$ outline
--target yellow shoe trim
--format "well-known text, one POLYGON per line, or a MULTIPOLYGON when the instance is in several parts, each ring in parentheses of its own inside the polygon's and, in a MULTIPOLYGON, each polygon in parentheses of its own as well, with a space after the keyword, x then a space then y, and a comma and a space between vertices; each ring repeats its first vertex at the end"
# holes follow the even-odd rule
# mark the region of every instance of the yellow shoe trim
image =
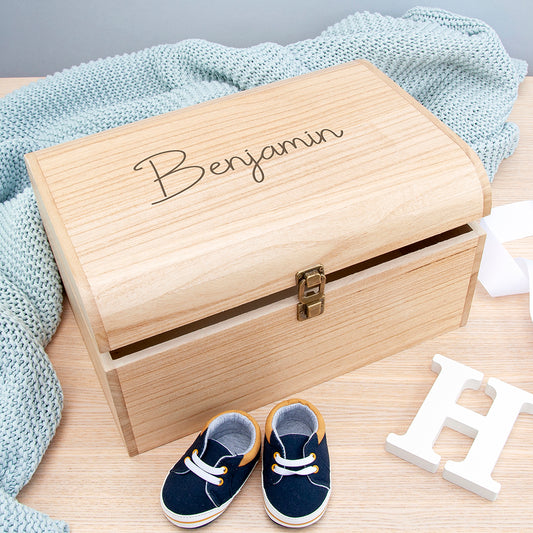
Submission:
POLYGON ((316 416, 318 423, 317 437, 320 444, 325 434, 325 423, 321 414, 315 406, 306 400, 295 398, 280 402, 270 412, 265 423, 265 436, 269 444, 272 431, 272 423, 274 415, 280 408, 297 403, 301 403, 311 409, 316 416))

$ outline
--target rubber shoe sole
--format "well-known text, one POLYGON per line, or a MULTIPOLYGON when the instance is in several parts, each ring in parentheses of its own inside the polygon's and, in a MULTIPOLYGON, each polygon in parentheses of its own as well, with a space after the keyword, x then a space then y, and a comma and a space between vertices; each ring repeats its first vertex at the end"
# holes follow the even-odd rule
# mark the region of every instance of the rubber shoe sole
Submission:
POLYGON ((298 528, 306 527, 313 524, 319 520, 323 515, 325 513, 331 492, 329 490, 327 497, 319 508, 311 514, 300 517, 290 517, 281 513, 271 505, 267 497, 263 487, 264 504, 266 512, 270 519, 276 523, 285 527, 298 528))
POLYGON ((232 498, 219 507, 214 509, 193 515, 181 515, 173 512, 166 507, 161 496, 160 501, 165 517, 173 524, 182 528, 196 528, 207 524, 214 520, 223 513, 235 497, 236 493, 232 498))

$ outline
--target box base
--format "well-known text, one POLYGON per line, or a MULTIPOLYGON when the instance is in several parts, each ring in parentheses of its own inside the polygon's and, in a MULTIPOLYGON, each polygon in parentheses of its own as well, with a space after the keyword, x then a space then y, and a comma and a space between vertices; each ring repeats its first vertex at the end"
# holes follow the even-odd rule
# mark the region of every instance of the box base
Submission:
POLYGON ((323 315, 303 322, 296 321, 297 299, 294 295, 171 339, 146 347, 117 359, 98 351, 81 313, 72 300, 73 308, 107 398, 130 454, 135 455, 199 430, 211 416, 225 409, 252 410, 378 360, 464 324, 468 314, 477 276, 484 236, 476 226, 467 226, 433 242, 411 247, 391 255, 328 283, 326 287, 326 307, 323 315))

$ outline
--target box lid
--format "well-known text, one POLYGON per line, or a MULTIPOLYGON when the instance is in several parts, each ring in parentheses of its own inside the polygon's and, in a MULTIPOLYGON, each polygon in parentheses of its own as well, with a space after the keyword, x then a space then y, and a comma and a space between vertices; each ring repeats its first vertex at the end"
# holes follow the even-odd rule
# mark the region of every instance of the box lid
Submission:
POLYGON ((64 278, 70 277, 101 352, 116 349, 290 287, 296 271, 322 262, 326 274, 483 217, 490 211, 490 187, 482 164, 470 147, 399 87, 366 61, 356 61, 231 95, 28 154, 26 160, 45 225, 64 278))

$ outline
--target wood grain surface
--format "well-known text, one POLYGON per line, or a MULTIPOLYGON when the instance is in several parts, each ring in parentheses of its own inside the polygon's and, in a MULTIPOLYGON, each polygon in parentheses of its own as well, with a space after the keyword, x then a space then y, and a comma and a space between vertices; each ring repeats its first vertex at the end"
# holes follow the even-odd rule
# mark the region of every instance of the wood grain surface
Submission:
POLYGON ((106 373, 114 394, 118 422, 124 432, 125 441, 131 455, 148 450, 202 428, 206 420, 227 409, 250 410, 316 385, 459 326, 462 322, 469 291, 477 264, 480 235, 473 230, 327 283, 325 299, 326 312, 318 318, 301 322, 296 319, 297 299, 295 295, 215 324, 107 363, 113 370, 106 373))
POLYGON ((27 154, 26 160, 54 252, 68 257, 68 264, 60 265, 63 277, 72 277, 81 295, 101 354, 213 315, 293 286, 295 272, 322 263, 328 274, 470 222, 488 214, 488 180, 477 156, 462 140, 368 62, 354 61, 195 105, 27 154))
MULTIPOLYGON (((433 354, 440 353, 485 373, 485 381, 493 376, 533 393, 533 326, 528 313, 528 295, 491 299, 478 283, 467 326, 302 392, 300 396, 314 403, 324 414, 332 463, 333 491, 328 510, 313 530, 338 531, 422 530, 427 531, 522 531, 533 530, 533 417, 522 414, 516 423, 492 476, 503 485, 497 500, 491 503, 442 479, 444 460, 464 458, 471 439, 445 428, 434 447, 443 459, 438 472, 432 475, 384 451, 385 438, 389 432, 404 433, 436 377, 430 369, 433 354)), ((176 528, 165 520, 159 507, 159 490, 166 473, 191 442, 192 435, 135 457, 128 458, 69 307, 66 301, 62 323, 47 350, 64 388, 65 404, 62 423, 34 477, 19 495, 19 501, 70 523, 73 532, 172 532, 176 528)), ((533 197, 533 78, 528 78, 522 85, 511 118, 521 126, 521 140, 515 154, 503 163, 492 185, 495 206, 533 197)), ((212 531, 280 531, 263 511, 259 468, 227 511, 207 528, 212 531)), ((459 402, 484 414, 490 405, 490 399, 482 392, 466 392, 459 402)), ((511 253, 533 259, 533 237, 508 245, 511 253)), ((31 80, 0 80, 0 93, 4 94, 31 80)), ((273 404, 252 412, 262 427, 273 404)))

